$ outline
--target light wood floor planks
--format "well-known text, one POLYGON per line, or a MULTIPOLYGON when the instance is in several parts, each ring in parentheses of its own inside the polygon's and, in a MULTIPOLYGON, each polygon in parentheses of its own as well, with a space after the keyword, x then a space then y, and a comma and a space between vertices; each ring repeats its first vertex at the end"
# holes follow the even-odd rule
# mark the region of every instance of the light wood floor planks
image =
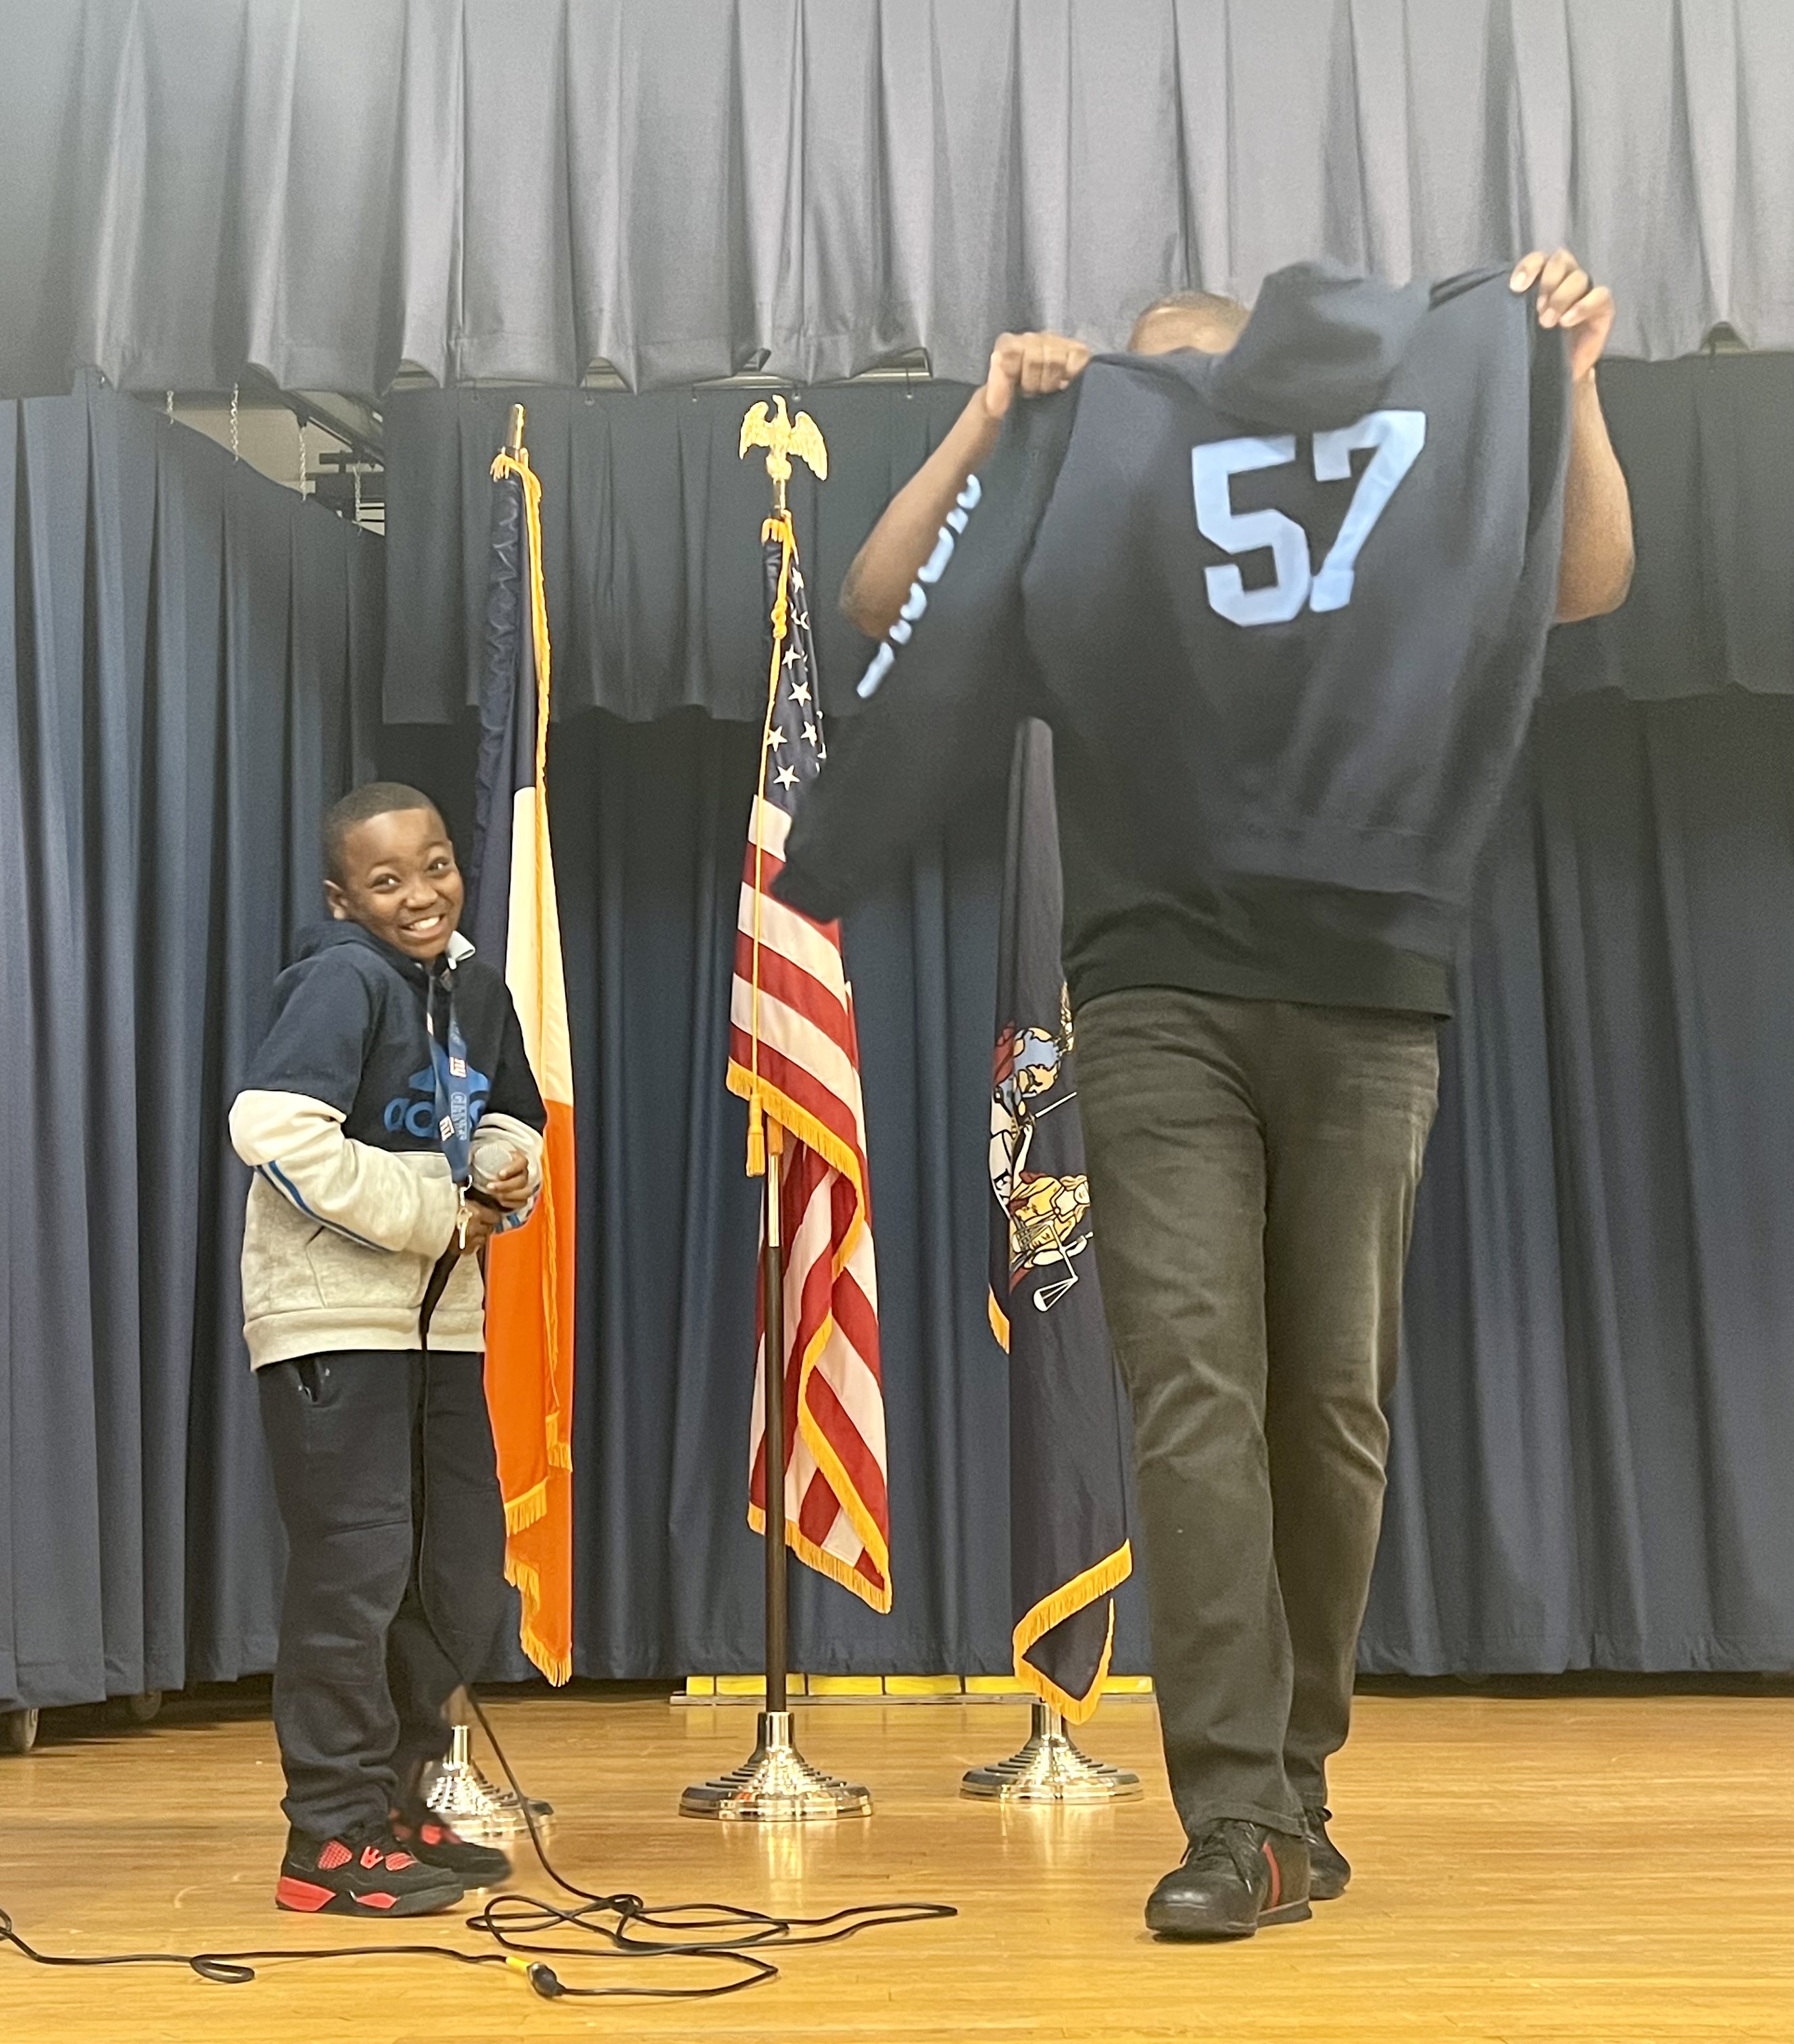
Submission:
MULTIPOLYGON (((779 1983, 712 2005, 544 2003, 513 1975, 397 1960, 265 1973, 253 1986, 213 1988, 180 1973, 49 1974, 0 1952, 0 2037, 9 2044, 500 2044, 577 2035, 815 2044, 847 2038, 947 2044, 1195 2038, 1283 2044, 1719 2044, 1794 2040, 1794 1832, 1784 1807, 1794 1700, 1781 1696, 1500 1700, 1434 1695, 1361 1698, 1358 1735, 1337 1772, 1338 1836, 1359 1868, 1352 1892, 1312 1921, 1221 1950, 1155 1946, 1139 1920, 1144 1892, 1178 1853, 1149 1702, 1112 1701, 1088 1731, 1088 1750, 1147 1773, 1147 1801, 1097 1812, 1005 1812, 955 1796, 959 1773, 1019 1743, 1026 1711, 1004 1705, 817 1707, 799 1715, 799 1740, 813 1761, 868 1782, 879 1804, 873 1820, 793 1836, 678 1819, 680 1787, 739 1761, 751 1742, 751 1709, 574 1697, 502 1705, 497 1721, 524 1779, 559 1806, 552 1849, 576 1878, 667 1900, 707 1895, 811 1912, 870 1898, 942 1897, 962 1907, 958 1921, 874 1933, 848 1946, 793 1954, 779 1983)), ((186 1708, 144 1735, 56 1736, 27 1759, 0 1761, 0 1900, 27 1934, 60 1950, 341 1942, 361 1927, 276 1915, 268 1901, 281 1838, 275 1752, 264 1717, 199 1717, 186 1708)), ((390 1931, 473 1942, 451 1918, 390 1931)), ((615 1979, 620 1968, 557 1961, 568 1980, 615 1979)))

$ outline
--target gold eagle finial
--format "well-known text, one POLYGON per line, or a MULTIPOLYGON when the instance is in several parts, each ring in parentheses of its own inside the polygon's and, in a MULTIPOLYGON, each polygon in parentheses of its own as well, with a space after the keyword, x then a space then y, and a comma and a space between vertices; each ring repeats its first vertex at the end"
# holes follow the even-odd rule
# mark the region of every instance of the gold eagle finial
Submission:
POLYGON ((811 416, 800 410, 794 421, 789 417, 784 398, 781 395, 751 407, 743 419, 739 453, 744 459, 751 448, 762 445, 767 449, 765 468, 774 486, 775 506, 782 513, 786 507, 786 489, 793 472, 791 458, 794 455, 810 467, 820 480, 828 476, 828 452, 821 432, 811 416))

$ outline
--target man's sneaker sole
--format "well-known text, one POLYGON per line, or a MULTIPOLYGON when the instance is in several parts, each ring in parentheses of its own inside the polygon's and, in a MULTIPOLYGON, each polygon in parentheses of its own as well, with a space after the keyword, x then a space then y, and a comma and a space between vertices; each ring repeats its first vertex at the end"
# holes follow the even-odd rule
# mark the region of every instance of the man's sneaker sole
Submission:
POLYGON ((276 1908, 298 1913, 323 1913, 388 1919, 433 1914, 451 1908, 464 1898, 464 1884, 451 1877, 440 1884, 401 1893, 378 1891, 357 1894, 289 1875, 282 1875, 277 1885, 276 1908))
POLYGON ((1339 1899, 1343 1896, 1349 1884, 1350 1877, 1323 1877, 1317 1873, 1311 1878, 1310 1900, 1317 1902, 1328 1902, 1339 1899))
POLYGON ((1174 1904, 1151 1904, 1145 1912, 1147 1928, 1157 1936, 1179 1942, 1201 1942, 1240 1941, 1252 1937, 1258 1929, 1310 1920, 1312 1913, 1308 1900, 1286 1904, 1262 1911, 1254 1920, 1219 1925, 1198 1911, 1187 1910, 1174 1904))

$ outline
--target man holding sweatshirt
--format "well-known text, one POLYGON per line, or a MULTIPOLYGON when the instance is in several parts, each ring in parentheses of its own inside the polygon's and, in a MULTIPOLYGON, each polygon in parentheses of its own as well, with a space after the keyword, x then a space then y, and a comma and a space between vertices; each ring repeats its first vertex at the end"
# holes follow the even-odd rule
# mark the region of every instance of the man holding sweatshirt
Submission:
POLYGON ((1380 1525, 1403 1267, 1438 1082, 1437 1036, 1476 859, 1524 738, 1550 623, 1613 609, 1631 572, 1631 513, 1594 385, 1613 303, 1565 252, 1399 290, 1315 263, 1268 278, 1254 310, 1195 293, 1149 307, 1125 355, 1101 358, 1055 335, 1005 336, 961 421, 885 513, 848 574, 843 605, 882 646, 860 687, 870 706, 820 781, 790 837, 778 892, 812 916, 835 916, 882 880, 959 804, 998 798, 1017 719, 1038 713, 1054 727, 1065 901, 1064 940, 1104 1307, 1132 1407, 1155 1676, 1169 1771, 1189 1850, 1147 1901, 1148 1926, 1172 1938, 1242 1938, 1343 1892, 1350 1869, 1327 1835, 1326 1764, 1346 1738, 1356 1650, 1380 1525))
POLYGON ((290 1551, 273 1699, 290 1831, 275 1895, 281 1908, 382 1917, 429 1913, 509 1874, 504 1854, 457 1838, 424 1808, 424 1777, 450 1741, 444 1704, 488 1651, 504 1611, 505 1520, 483 1390, 483 1286, 476 1253, 493 1233, 527 1221, 540 1187, 544 1110, 505 983, 457 933, 464 889, 445 824, 427 796, 396 783, 359 788, 332 809, 324 828, 329 922, 308 934, 275 988, 274 1020, 229 1117, 233 1145, 252 1170, 242 1262, 246 1331, 290 1551))

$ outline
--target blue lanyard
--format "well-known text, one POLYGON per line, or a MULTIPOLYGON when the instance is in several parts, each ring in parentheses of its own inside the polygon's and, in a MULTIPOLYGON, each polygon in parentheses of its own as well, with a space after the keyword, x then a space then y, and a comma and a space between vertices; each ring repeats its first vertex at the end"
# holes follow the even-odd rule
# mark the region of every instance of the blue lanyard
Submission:
POLYGON ((432 974, 427 981, 424 1005, 426 1026, 430 1038, 437 1133, 455 1184, 465 1186, 470 1181, 472 1124, 469 1069, 466 1043, 456 1017, 451 982, 446 973, 440 978, 432 974), (440 987, 446 1010, 444 1040, 438 1038, 434 1010, 436 993, 440 987))

